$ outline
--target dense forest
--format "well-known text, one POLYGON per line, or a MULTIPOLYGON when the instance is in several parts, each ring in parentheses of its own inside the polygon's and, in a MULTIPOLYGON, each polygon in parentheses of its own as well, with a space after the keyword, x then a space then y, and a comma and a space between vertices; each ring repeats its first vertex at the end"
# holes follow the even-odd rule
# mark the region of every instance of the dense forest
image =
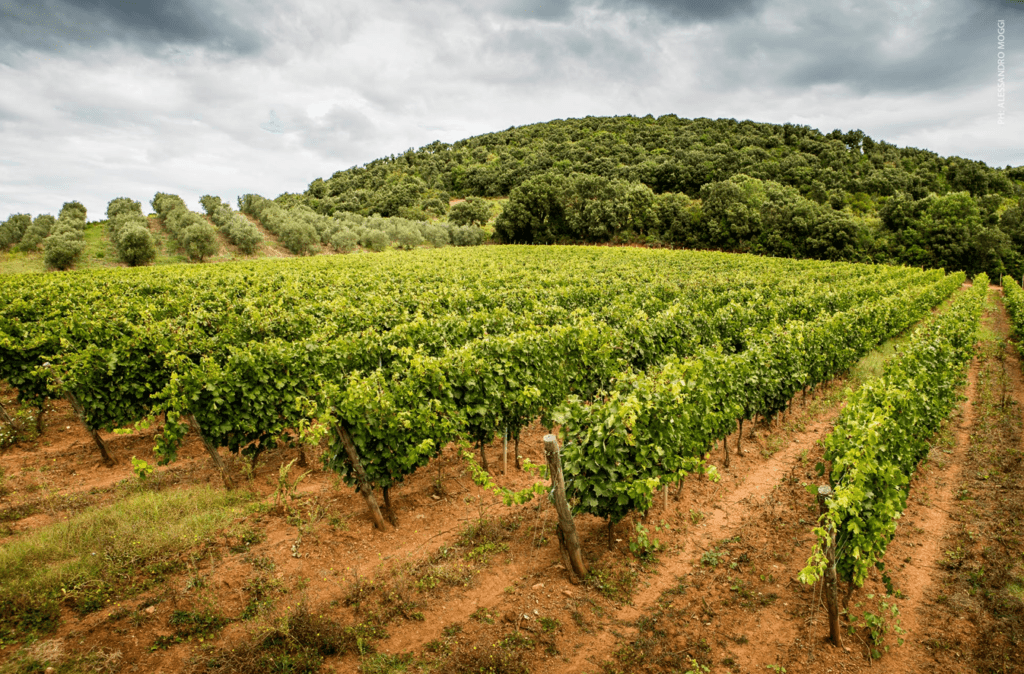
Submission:
POLYGON ((668 117, 618 117, 559 120, 482 135, 449 144, 438 142, 314 180, 304 194, 278 197, 286 207, 302 203, 325 215, 348 212, 424 220, 447 216, 449 199, 463 197, 509 197, 495 224, 495 239, 512 243, 631 243, 758 253, 777 256, 886 262, 1020 276, 1024 271, 1024 167, 991 168, 985 163, 877 141, 859 131, 822 133, 807 126, 668 117))

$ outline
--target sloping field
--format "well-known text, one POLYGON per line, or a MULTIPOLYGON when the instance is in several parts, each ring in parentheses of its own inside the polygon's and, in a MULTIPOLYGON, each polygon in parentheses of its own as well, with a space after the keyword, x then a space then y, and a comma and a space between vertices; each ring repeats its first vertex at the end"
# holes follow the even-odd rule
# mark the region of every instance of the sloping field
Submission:
MULTIPOLYGON (((868 668, 873 657, 890 671, 971 671, 970 658, 999 658, 1012 671, 1012 629, 997 652, 960 645, 966 633, 940 621, 932 607, 955 596, 973 552, 948 546, 977 415, 994 415, 991 390, 1002 385, 999 410, 1012 410, 1022 388, 1000 305, 986 304, 980 356, 970 365, 986 285, 962 288, 963 276, 918 269, 639 249, 504 247, 20 276, 0 289, 0 398, 9 421, 0 414, 0 643, 8 671, 287 671, 815 671, 868 668), (830 646, 815 564, 817 503, 805 487, 831 483, 837 496, 829 511, 840 533, 836 565, 844 604, 842 646, 830 646), (586 568, 576 575, 549 500, 543 436, 558 433, 564 484, 586 568), (836 438, 855 436, 866 414, 891 438, 886 451, 855 456, 836 438), (966 380, 965 430, 942 425, 966 380), (1006 362, 1002 375, 978 375, 1006 362), (889 518, 865 515, 884 506, 889 518)), ((1011 563, 999 608, 1006 611, 1019 581, 1011 563)), ((990 475, 1019 468, 1004 461, 990 475)))

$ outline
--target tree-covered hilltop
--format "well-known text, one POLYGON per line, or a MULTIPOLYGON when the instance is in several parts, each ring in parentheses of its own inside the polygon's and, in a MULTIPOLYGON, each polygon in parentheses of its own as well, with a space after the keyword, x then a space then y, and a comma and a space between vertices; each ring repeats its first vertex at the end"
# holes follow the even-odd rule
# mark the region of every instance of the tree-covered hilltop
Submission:
POLYGON ((654 244, 751 252, 783 256, 894 262, 995 274, 1024 272, 1024 221, 1020 199, 1024 189, 1024 167, 997 169, 980 162, 877 141, 858 131, 822 133, 807 126, 667 117, 588 117, 523 126, 447 144, 438 142, 314 180, 304 195, 282 195, 285 201, 301 200, 324 215, 344 211, 422 219, 445 215, 450 198, 471 196, 510 197, 495 227, 499 241, 524 243, 638 241, 654 244))

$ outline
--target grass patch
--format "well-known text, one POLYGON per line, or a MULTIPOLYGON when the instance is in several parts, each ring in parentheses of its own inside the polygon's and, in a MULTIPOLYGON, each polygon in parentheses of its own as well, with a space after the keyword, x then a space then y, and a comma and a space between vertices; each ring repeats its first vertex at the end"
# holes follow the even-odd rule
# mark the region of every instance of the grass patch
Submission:
POLYGON ((61 640, 50 640, 35 643, 20 650, 4 664, 0 668, 0 674, 41 674, 52 670, 56 674, 79 674, 86 673, 104 674, 120 671, 122 667, 122 655, 120 651, 107 649, 95 649, 85 654, 66 654, 61 640))
POLYGON ((62 603, 84 613, 99 609, 114 599, 143 589, 183 566, 181 556, 184 551, 207 542, 214 531, 226 525, 238 513, 234 506, 248 500, 248 494, 199 487, 188 490, 141 493, 109 506, 90 509, 13 541, 0 548, 0 642, 36 631, 48 631, 56 628, 62 603))

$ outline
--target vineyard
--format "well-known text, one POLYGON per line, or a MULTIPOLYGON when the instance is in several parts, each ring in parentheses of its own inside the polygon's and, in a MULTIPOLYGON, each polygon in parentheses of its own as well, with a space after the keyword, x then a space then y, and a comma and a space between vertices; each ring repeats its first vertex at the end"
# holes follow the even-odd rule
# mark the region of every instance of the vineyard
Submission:
MULTIPOLYGON (((964 272, 663 250, 501 246, 8 277, 0 289, 0 443, 11 446, 0 458, 0 523, 10 522, 0 543, 0 642, 11 668, 38 662, 112 670, 132 662, 154 671, 432 671, 681 671, 805 671, 884 658, 898 671, 913 671, 901 634, 925 643, 924 619, 899 617, 896 605, 915 589, 902 581, 903 519, 920 517, 919 484, 939 495, 931 459, 964 390, 983 320, 995 321, 984 273, 966 287, 964 272), (83 637, 90 649, 50 655, 31 645, 69 640, 83 637), (758 638, 762 612, 771 617, 773 640, 758 638), (27 486, 31 472, 61 489, 27 486)), ((213 200, 203 206, 228 236, 257 241, 244 219, 213 200)), ((1021 373, 1010 345, 990 339, 1000 353, 1004 411, 1021 373)), ((1006 306, 1017 321, 1024 317, 1024 291, 1006 277, 1006 306)), ((174 235, 196 241, 189 229, 211 226, 184 213, 174 235)), ((271 202, 251 202, 264 222, 274 220, 271 202)), ((935 659, 965 649, 931 645, 935 659)), ((167 220, 182 206, 167 198, 167 220)))

